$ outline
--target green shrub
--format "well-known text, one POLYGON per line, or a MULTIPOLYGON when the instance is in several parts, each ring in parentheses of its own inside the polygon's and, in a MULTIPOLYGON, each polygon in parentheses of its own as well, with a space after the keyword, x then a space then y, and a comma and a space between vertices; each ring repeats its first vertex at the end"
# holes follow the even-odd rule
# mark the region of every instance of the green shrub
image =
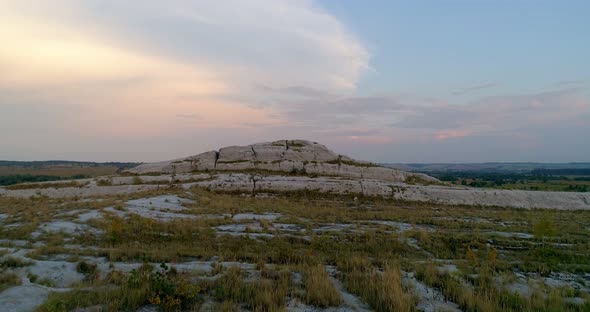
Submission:
POLYGON ((85 280, 90 281, 94 280, 98 278, 98 272, 97 265, 95 264, 90 264, 83 260, 79 262, 78 263, 76 267, 77 272, 82 274, 85 276, 85 280))

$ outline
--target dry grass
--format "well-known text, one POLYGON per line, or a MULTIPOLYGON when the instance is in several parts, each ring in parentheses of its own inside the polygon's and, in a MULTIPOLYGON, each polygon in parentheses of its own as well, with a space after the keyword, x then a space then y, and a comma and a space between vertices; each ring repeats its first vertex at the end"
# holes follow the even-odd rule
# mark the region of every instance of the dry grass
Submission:
POLYGON ((417 266, 417 277, 422 280, 427 284, 441 290, 446 299, 456 303, 465 311, 559 311, 586 311, 588 304, 580 306, 566 304, 565 298, 573 296, 567 293, 565 289, 548 289, 542 286, 539 288, 534 288, 529 295, 522 296, 510 291, 503 287, 498 287, 494 285, 491 272, 483 270, 478 275, 467 280, 460 273, 454 274, 443 272, 437 269, 437 265, 433 263, 417 266))
POLYGON ((0 292, 8 288, 13 286, 20 285, 21 283, 21 279, 16 273, 7 271, 0 271, 0 292))
POLYGON ((416 303, 412 295, 411 290, 404 288, 402 284, 402 276, 399 266, 395 265, 386 265, 382 272, 377 270, 370 265, 366 266, 368 259, 358 258, 346 263, 342 266, 343 270, 347 270, 343 273, 345 287, 351 292, 356 294, 366 302, 376 311, 412 311, 416 303))
MULTIPOLYGON (((4 239, 27 239, 41 224, 55 219, 74 220, 77 216, 56 216, 66 212, 99 210, 106 207, 124 207, 127 200, 169 194, 193 198, 195 202, 186 205, 187 213, 195 215, 251 212, 256 213, 273 212, 283 214, 274 224, 287 223, 297 225, 303 232, 280 233, 270 221, 259 221, 260 226, 275 234, 274 238, 256 238, 225 235, 217 237, 214 226, 238 223, 229 218, 186 220, 165 222, 134 216, 125 219, 107 213, 105 219, 92 221, 88 224, 104 231, 105 235, 73 235, 43 234, 26 247, 31 257, 45 259, 60 254, 71 254, 71 261, 77 262, 85 255, 104 256, 111 261, 177 262, 216 259, 212 275, 222 276, 218 281, 192 281, 203 289, 202 296, 216 298, 215 309, 232 311, 241 308, 258 311, 279 311, 285 308, 287 298, 299 298, 311 305, 326 307, 340 304, 339 296, 324 268, 324 264, 336 265, 340 273, 335 276, 343 282, 345 288, 377 311, 411 311, 416 303, 411 290, 403 287, 401 270, 415 272, 418 279, 442 292, 447 300, 454 301, 465 311, 509 311, 582 310, 589 306, 574 307, 565 303, 565 297, 586 297, 584 292, 546 289, 531 296, 514 295, 497 286, 495 279, 517 270, 525 273, 572 272, 582 273, 590 272, 590 211, 545 211, 435 205, 422 203, 399 202, 374 198, 361 198, 356 201, 346 196, 321 195, 304 192, 268 198, 256 198, 210 192, 200 189, 185 190, 178 188, 119 196, 101 196, 101 202, 43 198, 17 199, 0 197, 0 212, 7 215, 0 230, 4 239), (532 233, 534 225, 547 218, 555 225, 556 235, 528 239, 505 237, 489 234, 494 231, 532 233), (232 261, 256 264, 256 270, 248 272, 235 268, 221 266, 220 261, 232 261), (459 272, 452 274, 438 272, 438 264, 432 258, 438 258, 457 265, 459 272), (394 221, 416 226, 411 230, 402 233, 394 226, 372 224, 371 220, 394 221), (348 229, 321 233, 312 231, 325 223, 351 224, 348 229), (303 272, 302 286, 293 286, 289 275, 291 270, 303 272), (80 244, 90 248, 71 250, 64 248, 64 244, 80 244), (44 241, 45 247, 32 248, 34 241, 44 241), (415 239, 418 249, 406 243, 408 239, 415 239), (17 227, 5 226, 18 223, 17 227)), ((43 311, 52 311, 102 304, 113 310, 133 310, 147 301, 149 289, 126 287, 128 277, 123 273, 110 274, 106 281, 86 281, 90 287, 105 284, 90 291, 83 288, 72 293, 53 295, 43 311)))
POLYGON ((260 280, 244 282, 245 274, 239 267, 230 267, 224 275, 213 284, 212 289, 215 298, 223 303, 223 309, 236 306, 243 303, 253 311, 282 311, 285 306, 285 299, 287 295, 289 286, 289 275, 287 271, 283 271, 279 272, 271 270, 265 270, 260 280))
POLYGON ((302 271, 303 272, 304 286, 306 291, 305 298, 305 303, 320 307, 338 306, 343 302, 340 294, 331 281, 323 265, 319 265, 305 266, 302 271))

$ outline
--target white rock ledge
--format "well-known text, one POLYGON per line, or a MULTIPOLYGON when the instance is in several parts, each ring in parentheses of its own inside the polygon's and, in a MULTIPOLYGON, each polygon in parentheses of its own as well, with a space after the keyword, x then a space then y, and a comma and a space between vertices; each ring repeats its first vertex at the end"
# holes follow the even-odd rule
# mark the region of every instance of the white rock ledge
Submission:
MULTIPOLYGON (((335 194, 360 194, 399 200, 416 201, 455 205, 495 206, 501 207, 535 209, 590 210, 590 193, 504 190, 428 185, 413 185, 397 182, 390 182, 372 179, 355 179, 339 177, 328 177, 284 176, 277 175, 265 176, 255 176, 243 173, 222 173, 218 174, 207 175, 208 179, 199 180, 195 182, 179 183, 186 189, 197 186, 217 191, 228 192, 296 192, 305 191, 335 194)), ((33 196, 46 196, 54 198, 71 197, 86 197, 106 195, 127 194, 165 188, 170 184, 100 186, 93 184, 84 188, 74 187, 9 190, 0 187, 0 196, 18 197, 25 198, 33 196)))
POLYGON ((404 182, 410 179, 432 182, 438 182, 436 178, 423 174, 406 172, 398 169, 388 168, 364 161, 356 160, 346 156, 337 154, 320 143, 303 140, 282 140, 272 142, 258 143, 246 146, 232 146, 222 148, 218 151, 211 151, 188 157, 164 162, 143 164, 127 171, 134 174, 163 173, 170 174, 187 173, 201 171, 230 171, 261 170, 288 173, 297 173, 322 176, 336 176, 360 179, 374 179, 392 182, 404 182))

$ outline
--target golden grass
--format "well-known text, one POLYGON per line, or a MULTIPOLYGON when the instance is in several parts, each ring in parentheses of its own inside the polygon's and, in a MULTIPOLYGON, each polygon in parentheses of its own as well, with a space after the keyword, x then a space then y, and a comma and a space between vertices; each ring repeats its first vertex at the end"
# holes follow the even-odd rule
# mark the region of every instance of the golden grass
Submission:
POLYGON ((20 285, 21 283, 21 279, 16 273, 8 271, 0 270, 0 292, 8 288, 13 286, 20 285))
POLYGON ((323 265, 317 264, 319 265, 314 265, 304 266, 302 272, 303 272, 304 286, 306 291, 305 298, 305 302, 315 306, 322 307, 337 306, 341 304, 342 300, 341 296, 339 292, 331 281, 323 265))
POLYGON ((344 283, 345 287, 352 293, 357 295, 371 306, 376 311, 412 311, 416 303, 411 291, 403 287, 401 271, 398 265, 392 265, 388 264, 384 267, 382 272, 377 270, 372 266, 368 264, 368 259, 358 258, 348 262, 345 261, 341 267, 343 271, 344 283))
MULTIPOLYGON (((590 211, 547 211, 438 205, 392 201, 374 198, 361 198, 355 202, 351 197, 300 193, 295 196, 280 194, 273 198, 256 198, 210 192, 200 189, 191 189, 188 194, 179 188, 117 196, 100 196, 101 202, 43 198, 17 199, 0 197, 0 213, 8 214, 2 225, 21 223, 18 227, 0 226, 2 238, 25 239, 43 223, 56 219, 75 220, 76 214, 56 217, 58 214, 75 210, 88 211, 117 206, 123 209, 127 200, 167 194, 174 194, 196 200, 187 206, 187 213, 195 215, 250 212, 255 213, 275 212, 283 214, 275 223, 293 223, 304 230, 288 235, 276 233, 270 221, 259 221, 260 226, 276 234, 274 238, 255 238, 230 236, 217 236, 213 228, 218 225, 236 223, 229 218, 189 220, 165 222, 134 216, 125 219, 107 213, 105 219, 88 222, 106 233, 102 236, 45 234, 30 242, 43 241, 47 246, 35 248, 28 244, 31 258, 42 259, 58 254, 71 254, 71 261, 77 262, 85 255, 104 256, 113 261, 175 262, 216 259, 256 264, 260 277, 253 278, 238 268, 224 268, 217 261, 212 273, 223 275, 218 282, 194 282, 202 287, 204 296, 213 296, 216 300, 215 309, 235 310, 241 307, 257 311, 278 311, 285 308, 287 298, 299 298, 311 305, 322 307, 338 305, 341 300, 324 268, 324 264, 336 265, 340 273, 335 276, 343 282, 345 288, 377 311, 411 311, 415 303, 411 290, 404 287, 401 281, 402 271, 415 272, 418 279, 442 292, 448 300, 455 302, 468 311, 541 311, 565 305, 562 310, 582 310, 589 305, 576 308, 565 304, 564 298, 577 296, 585 298, 583 293, 544 289, 542 293, 526 296, 513 295, 496 285, 494 279, 516 270, 545 274, 552 271, 590 272, 590 211), (519 239, 489 235, 490 231, 531 233, 535 224, 549 217, 556 230, 555 235, 545 238, 519 239), (416 225, 413 230, 401 233, 391 227, 369 223, 370 220, 396 221, 416 225), (311 231, 324 223, 343 223, 354 225, 348 230, 320 233, 311 231), (439 274, 435 257, 457 265, 460 272, 456 274, 439 274), (303 286, 293 287, 288 271, 303 272, 303 286), (69 250, 62 246, 67 243, 96 247, 91 249, 69 250), (404 240, 414 238, 421 250, 408 245, 404 240), (556 243, 571 244, 563 247, 550 247, 556 243)), ((94 281, 92 287, 104 282, 105 287, 91 292, 81 289, 69 294, 54 294, 44 311, 76 308, 100 303, 111 309, 132 310, 145 303, 149 290, 125 288, 127 278, 118 273, 110 274, 106 281, 94 281), (108 291, 115 284, 125 299, 115 299, 116 294, 108 291)))
POLYGON ((244 271, 238 267, 230 267, 224 275, 211 286, 214 297, 219 301, 223 303, 220 309, 224 310, 232 308, 240 304, 245 304, 251 311, 267 311, 271 312, 284 310, 285 304, 285 299, 288 293, 289 283, 289 276, 287 271, 283 271, 265 270, 259 280, 251 281, 248 282, 244 281, 245 275, 244 271))

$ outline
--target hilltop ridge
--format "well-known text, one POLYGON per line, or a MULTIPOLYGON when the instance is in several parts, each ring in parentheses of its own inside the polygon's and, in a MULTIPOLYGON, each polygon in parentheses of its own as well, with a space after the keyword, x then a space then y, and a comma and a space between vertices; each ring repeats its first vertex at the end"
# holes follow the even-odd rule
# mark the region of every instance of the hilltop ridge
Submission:
POLYGON ((217 151, 209 151, 196 155, 168 161, 143 164, 127 171, 136 174, 163 173, 186 173, 202 171, 233 171, 262 170, 274 172, 294 173, 303 175, 334 176, 363 179, 373 179, 392 182, 405 182, 409 179, 427 182, 439 182, 436 178, 421 173, 411 173, 395 168, 388 168, 366 161, 356 160, 344 155, 338 154, 319 143, 306 140, 281 140, 277 141, 259 143, 243 146, 230 146, 221 148, 217 151))
POLYGON ((442 182, 426 174, 407 172, 400 169, 383 167, 377 164, 353 159, 336 153, 319 143, 305 140, 283 140, 240 146, 233 146, 173 160, 145 164, 129 169, 126 173, 79 180, 24 184, 0 188, 0 196, 27 198, 42 196, 53 198, 85 198, 95 196, 130 194, 181 187, 186 190, 201 188, 213 191, 255 195, 260 194, 285 194, 295 192, 369 196, 395 200, 429 202, 435 204, 510 207, 514 208, 585 209, 590 209, 590 194, 579 192, 550 192, 475 188, 442 182))

